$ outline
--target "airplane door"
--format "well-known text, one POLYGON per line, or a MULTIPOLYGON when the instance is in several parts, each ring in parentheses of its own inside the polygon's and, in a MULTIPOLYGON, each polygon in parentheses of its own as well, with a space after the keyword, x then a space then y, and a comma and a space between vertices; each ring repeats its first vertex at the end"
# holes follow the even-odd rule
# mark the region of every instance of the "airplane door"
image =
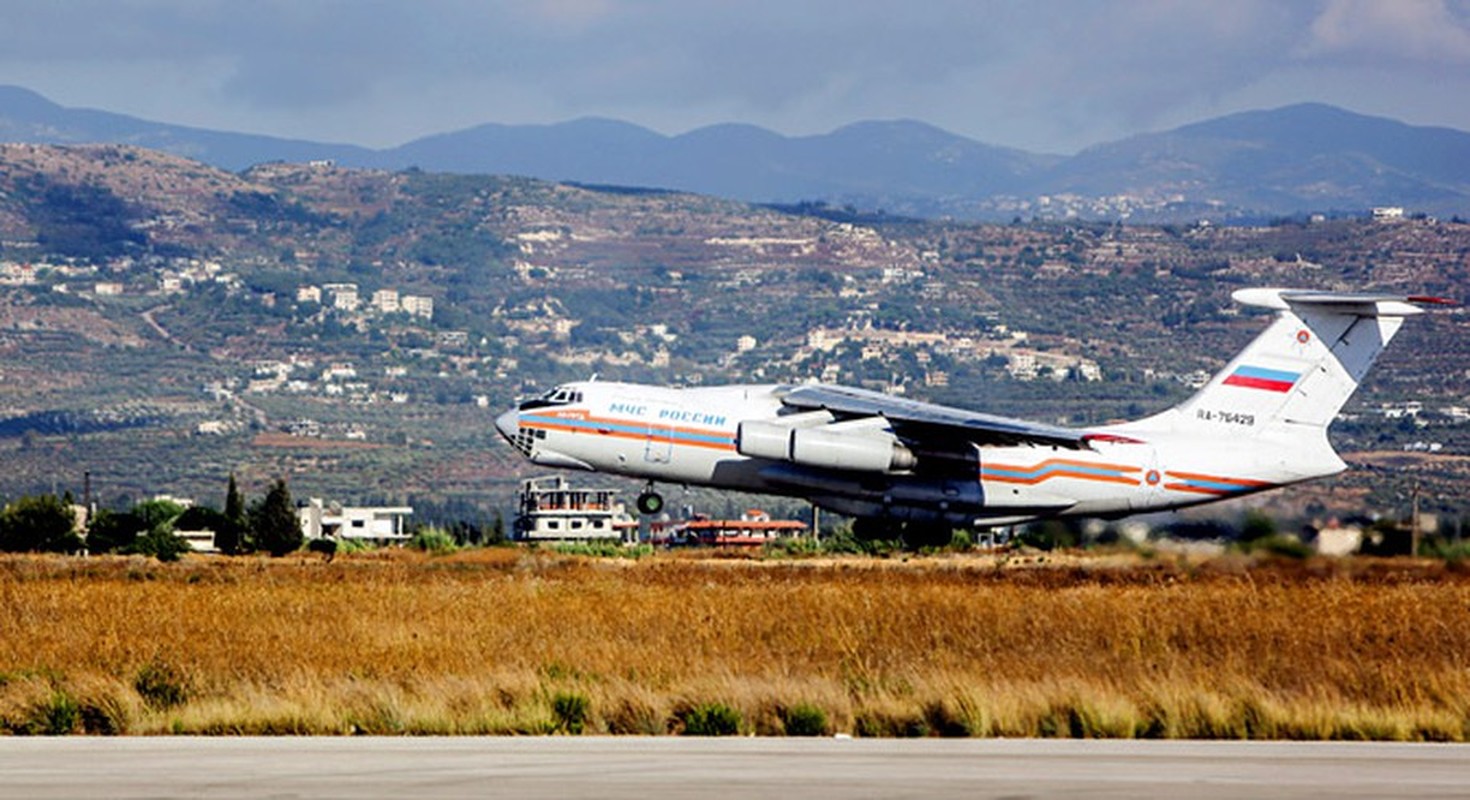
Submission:
POLYGON ((673 442, 673 427, 666 425, 650 425, 645 450, 645 462, 659 464, 666 464, 671 461, 673 442))

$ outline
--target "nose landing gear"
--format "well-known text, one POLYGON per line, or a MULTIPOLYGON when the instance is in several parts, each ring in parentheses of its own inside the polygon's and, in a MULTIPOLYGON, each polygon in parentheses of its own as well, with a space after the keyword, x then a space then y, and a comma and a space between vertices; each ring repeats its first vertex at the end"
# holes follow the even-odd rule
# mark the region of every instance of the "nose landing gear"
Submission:
POLYGON ((641 514, 648 515, 655 515, 661 513, 665 506, 665 501, 662 495, 655 490, 651 481, 638 496, 636 500, 636 507, 641 514))

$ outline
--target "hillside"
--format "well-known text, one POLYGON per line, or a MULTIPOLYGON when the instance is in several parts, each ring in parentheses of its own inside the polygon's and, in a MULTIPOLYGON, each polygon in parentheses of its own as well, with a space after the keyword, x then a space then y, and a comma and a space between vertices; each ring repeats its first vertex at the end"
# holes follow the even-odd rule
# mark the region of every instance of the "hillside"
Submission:
POLYGON ((971 220, 1054 219, 1127 220, 1135 222, 1258 221, 1315 212, 1361 214, 1377 206, 1401 206, 1413 213, 1470 218, 1470 132, 1410 125, 1314 103, 1246 112, 1094 146, 1071 157, 1033 153, 981 143, 914 120, 857 122, 823 135, 788 137, 749 125, 717 125, 670 137, 617 120, 583 119, 550 125, 485 125, 434 135, 383 150, 187 128, 93 110, 64 108, 19 87, 0 87, 0 141, 40 144, 109 143, 151 147, 234 171, 273 161, 327 161, 358 168, 524 176, 546 180, 673 189, 760 203, 820 202, 895 215, 971 220))
MULTIPOLYGON (((1371 286, 1417 293, 1461 293, 1470 282, 1470 225, 1426 220, 1340 221, 1274 226, 975 225, 847 216, 842 222, 673 192, 598 189, 512 178, 271 163, 236 175, 161 152, 118 146, 61 147, 0 146, 0 456, 7 460, 0 495, 80 484, 83 469, 106 501, 168 491, 217 503, 227 473, 235 469, 247 487, 289 474, 297 494, 481 510, 503 503, 525 465, 494 437, 489 421, 517 395, 587 375, 678 384, 825 379, 1030 418, 1083 424, 1145 413, 1171 404, 1258 330, 1262 321, 1231 306, 1228 293, 1241 285, 1371 286)), ((1347 449, 1381 451, 1434 442, 1446 455, 1470 453, 1470 429, 1457 414, 1469 403, 1470 317, 1451 311, 1412 321, 1334 433, 1347 449), (1384 412, 1420 402, 1418 422, 1384 412)), ((1406 480, 1424 480, 1439 507, 1458 515, 1468 509, 1462 460, 1422 460, 1416 472, 1362 470, 1276 498, 1296 508, 1394 508, 1406 502, 1406 480)), ((697 492, 690 497, 717 510, 734 499, 697 492)))

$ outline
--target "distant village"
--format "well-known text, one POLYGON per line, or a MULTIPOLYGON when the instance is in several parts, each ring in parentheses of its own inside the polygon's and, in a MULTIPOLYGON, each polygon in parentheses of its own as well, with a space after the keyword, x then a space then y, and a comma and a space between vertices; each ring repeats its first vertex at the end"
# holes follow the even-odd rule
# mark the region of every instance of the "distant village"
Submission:
MULTIPOLYGON (((825 382, 852 382, 894 395, 907 394, 911 376, 928 389, 949 386, 950 374, 933 363, 938 356, 955 363, 982 363, 1002 369, 1012 380, 1101 382, 1108 377, 1097 361, 1071 352, 1029 347, 1030 334, 992 321, 981 331, 910 330, 876 326, 870 309, 850 311, 843 326, 814 328, 797 344, 762 341, 755 330, 737 337, 715 365, 753 380, 786 380, 794 374, 825 382), (853 380, 852 365, 877 366, 893 377, 886 380, 853 380)), ((185 258, 138 261, 124 257, 102 265, 39 261, 0 261, 0 286, 41 287, 57 294, 103 301, 137 295, 164 299, 207 286, 222 287, 231 294, 247 293, 266 308, 293 302, 299 313, 336 319, 361 331, 389 319, 434 323, 435 298, 388 287, 366 289, 356 282, 301 283, 288 298, 248 289, 238 274, 219 261, 185 258)), ((575 345, 572 334, 583 322, 551 294, 534 301, 494 308, 489 321, 506 333, 498 338, 506 354, 494 358, 463 353, 477 344, 468 330, 429 329, 429 348, 408 353, 448 358, 460 374, 475 376, 488 364, 487 377, 507 381, 527 354, 566 366, 641 365, 660 370, 672 366, 671 347, 680 337, 665 323, 634 324, 615 335, 624 348, 575 345)), ((366 365, 293 353, 280 358, 250 359, 240 380, 208 382, 203 391, 214 400, 229 400, 238 394, 318 396, 356 404, 408 404, 413 393, 393 385, 410 375, 404 364, 366 365)), ((1401 401, 1343 418, 1353 420, 1365 413, 1419 424, 1428 410, 1455 424, 1470 422, 1470 409, 1457 405, 1426 409, 1420 401, 1401 401)), ((530 282, 548 279, 557 268, 524 260, 558 244, 560 235, 533 231, 519 236, 522 259, 512 262, 517 275, 530 282)), ((291 436, 368 440, 364 427, 297 418, 278 423, 291 436)), ((917 265, 888 266, 872 274, 876 286, 916 283, 931 291, 921 258, 917 265)), ((1144 381, 1172 381, 1194 390, 1210 379, 1205 370, 1176 373, 1148 368, 1139 375, 1144 381)), ((743 238, 714 241, 715 245, 762 250, 811 247, 809 240, 774 240, 743 238)), ((243 430, 246 421, 234 417, 197 422, 196 434, 229 435, 243 430)), ((839 297, 858 301, 873 290, 851 275, 843 275, 839 297)), ((1440 442, 1415 440, 1404 449, 1439 452, 1440 442)), ((1402 209, 1375 209, 1375 217, 1389 222, 1402 217, 1402 209)), ((857 242, 869 247, 863 227, 841 226, 857 242)), ((735 288, 756 278, 737 272, 725 278, 735 288)), ((680 375, 686 383, 699 384, 700 374, 680 375)), ((479 393, 472 400, 488 407, 490 396, 479 393)))

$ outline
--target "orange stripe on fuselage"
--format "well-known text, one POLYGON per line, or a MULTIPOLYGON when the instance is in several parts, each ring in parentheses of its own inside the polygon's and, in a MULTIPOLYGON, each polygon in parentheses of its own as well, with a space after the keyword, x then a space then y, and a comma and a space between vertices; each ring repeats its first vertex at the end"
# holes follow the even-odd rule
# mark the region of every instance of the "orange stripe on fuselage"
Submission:
POLYGON ((1164 484, 1166 490, 1217 496, 1224 496, 1257 489, 1270 488, 1276 485, 1270 482, 1243 478, 1237 478, 1185 472, 1167 471, 1166 474, 1169 479, 1200 482, 1192 483, 1169 482, 1164 484), (1209 484, 1215 485, 1200 485, 1200 483, 1209 484))
POLYGON ((543 419, 521 419, 520 424, 526 428, 580 434, 593 434, 638 441, 654 441, 713 450, 735 451, 733 436, 729 431, 671 426, 650 425, 647 420, 598 417, 581 410, 560 410, 553 412, 536 414, 543 419), (569 424, 560 424, 546 417, 567 420, 569 424), (722 441, 706 441, 713 438, 722 441))
POLYGON ((1056 478, 1064 478, 1129 485, 1139 485, 1139 478, 1122 475, 1099 474, 1107 471, 1136 473, 1142 471, 1141 467, 1129 465, 1111 464, 1065 459, 1049 459, 1034 465, 1014 465, 985 463, 981 465, 981 480, 988 481, 1032 485, 1056 478), (1025 474, 1017 475, 996 474, 996 470, 1025 474))

